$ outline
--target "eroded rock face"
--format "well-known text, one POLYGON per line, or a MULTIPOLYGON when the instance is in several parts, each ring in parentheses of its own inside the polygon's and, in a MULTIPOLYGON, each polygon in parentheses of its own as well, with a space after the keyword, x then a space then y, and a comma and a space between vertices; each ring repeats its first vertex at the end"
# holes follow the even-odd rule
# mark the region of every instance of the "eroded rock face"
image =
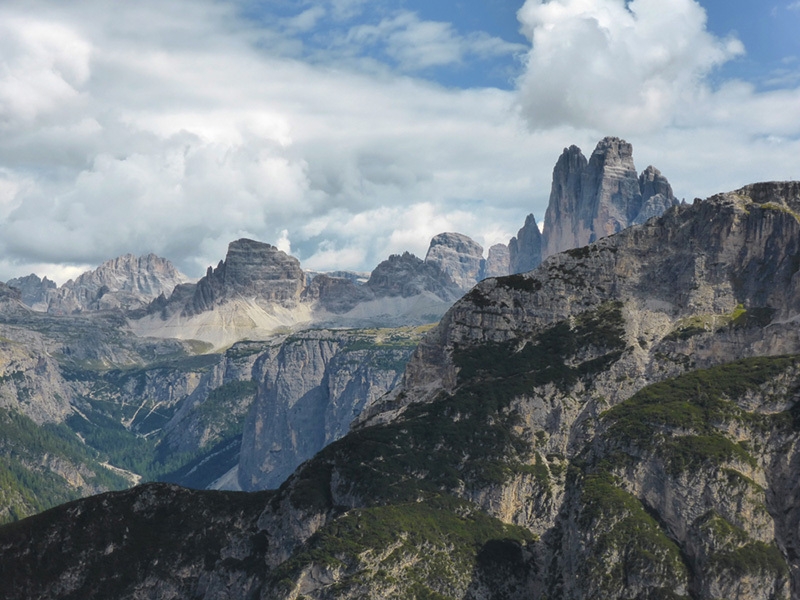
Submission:
POLYGON ((483 278, 484 263, 482 246, 467 236, 459 233, 442 233, 433 237, 425 258, 425 263, 437 267, 441 272, 446 274, 460 289, 466 292, 483 278))
MULTIPOLYGON (((543 327, 608 301, 624 301, 636 328, 631 335, 639 349, 652 356, 653 345, 674 328, 689 327, 680 320, 696 314, 721 317, 733 314, 739 305, 780 322, 800 312, 800 307, 794 291, 800 284, 792 258, 799 249, 796 217, 797 183, 760 183, 689 206, 676 206, 659 219, 626 230, 618 235, 550 257, 536 271, 504 279, 483 281, 449 311, 436 331, 421 344, 406 373, 408 386, 425 388, 433 376, 446 390, 455 379, 456 367, 448 357, 456 345, 507 341, 518 338, 521 331, 543 327)), ((779 336, 768 335, 769 330, 757 330, 766 339, 756 348, 743 343, 737 352, 791 352, 796 339, 790 326, 779 336)), ((687 348, 694 365, 742 356, 723 352, 721 344, 706 348, 687 348)))
POLYGON ((648 218, 662 214, 668 208, 678 203, 666 178, 654 167, 649 167, 639 176, 634 166, 632 145, 618 138, 608 137, 600 141, 588 161, 576 146, 565 149, 554 169, 550 200, 545 217, 542 258, 568 249, 580 247, 606 236, 616 233, 633 224, 643 222, 648 218))
POLYGON ((276 305, 288 308, 294 307, 300 299, 300 295, 305 285, 305 276, 297 259, 268 244, 247 239, 241 239, 230 243, 225 260, 214 269, 209 268, 205 277, 198 282, 191 303, 183 310, 187 314, 195 314, 210 310, 227 300, 240 298, 253 299, 257 304, 265 306, 276 305))
POLYGON ((375 297, 401 297, 406 298, 419 295, 427 292, 445 300, 454 300, 460 296, 460 290, 449 276, 444 273, 435 265, 429 264, 410 253, 406 252, 401 255, 393 255, 378 265, 373 271, 365 286, 375 297))
POLYGON ((245 490, 275 489, 305 460, 333 441, 343 436, 356 416, 397 384, 413 348, 412 344, 369 341, 361 335, 342 332, 321 331, 304 333, 270 349, 260 356, 255 366, 254 377, 259 384, 258 393, 245 425, 238 474, 239 485, 245 490))
POLYGON ((36 310, 43 311, 47 311, 48 299, 48 295, 57 288, 57 284, 46 277, 40 279, 35 273, 24 277, 12 279, 7 282, 8 286, 18 289, 21 293, 21 301, 28 306, 36 310))
POLYGON ((58 423, 71 413, 70 400, 73 394, 71 387, 62 377, 58 365, 49 352, 41 336, 33 332, 27 332, 25 336, 12 341, 8 336, 17 337, 17 333, 0 325, 0 337, 3 341, 0 345, 0 408, 17 411, 25 415, 38 424, 49 422, 58 423))
POLYGON ((58 289, 50 289, 45 292, 48 313, 59 315, 88 311, 113 309, 134 310, 144 307, 163 294, 170 294, 177 285, 186 283, 189 279, 175 268, 170 261, 152 254, 139 257, 129 254, 106 262, 93 271, 86 272, 74 280, 70 280, 58 289))

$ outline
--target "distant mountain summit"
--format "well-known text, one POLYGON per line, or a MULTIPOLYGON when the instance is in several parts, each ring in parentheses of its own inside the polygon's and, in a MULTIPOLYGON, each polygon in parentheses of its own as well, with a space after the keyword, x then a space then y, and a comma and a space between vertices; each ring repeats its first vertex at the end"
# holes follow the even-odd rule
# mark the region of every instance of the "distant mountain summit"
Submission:
POLYGON ((184 313, 188 315, 196 314, 209 310, 228 301, 240 298, 253 298, 256 302, 265 307, 276 305, 286 308, 293 308, 299 302, 301 293, 305 285, 305 276, 298 260, 272 245, 248 239, 240 239, 230 243, 225 260, 220 262, 216 269, 208 268, 206 276, 199 281, 191 301, 184 307, 184 313))
POLYGON ((171 294, 176 286, 191 281, 188 277, 176 269, 170 261, 151 253, 140 257, 127 254, 105 262, 96 269, 82 274, 74 280, 70 280, 60 287, 46 277, 41 279, 34 274, 21 278, 9 280, 7 284, 21 291, 21 301, 35 310, 58 315, 113 309, 132 310, 144 307, 162 294, 171 294))
POLYGON ((446 232, 436 235, 431 241, 425 258, 425 262, 436 267, 443 273, 449 276, 455 285, 465 292, 472 288, 476 283, 484 278, 485 263, 482 246, 467 236, 459 233, 446 232))
POLYGON ((376 267, 365 282, 351 273, 315 273, 311 278, 303 271, 298 260, 269 244, 249 239, 236 240, 229 245, 226 258, 196 283, 177 285, 171 295, 163 294, 152 302, 145 310, 131 316, 130 327, 139 335, 164 338, 199 339, 220 349, 242 339, 265 340, 279 334, 310 326, 342 327, 391 326, 431 323, 439 319, 452 304, 483 277, 482 247, 465 235, 454 233, 444 233, 434 237, 425 261, 407 252, 389 257, 376 267))
POLYGON ((6 284, 20 291, 20 298, 23 303, 37 311, 46 312, 48 307, 48 296, 57 289, 57 284, 46 277, 40 279, 37 275, 31 274, 24 277, 11 279, 6 284))
POLYGON ((607 137, 599 142, 588 162, 576 145, 564 150, 554 169, 550 200, 545 216, 543 258, 571 248, 580 247, 606 236, 611 235, 657 214, 659 209, 678 204, 667 181, 655 167, 650 167, 639 177, 634 165, 632 144, 615 137, 607 137))
POLYGON ((632 144, 615 137, 606 137, 598 143, 589 160, 585 158, 580 148, 574 145, 564 149, 554 168, 549 201, 541 233, 533 214, 528 215, 524 225, 508 244, 509 258, 508 274, 527 272, 539 265, 542 260, 556 253, 583 246, 664 213, 669 208, 679 204, 667 179, 654 167, 650 166, 639 176, 634 165, 632 144))

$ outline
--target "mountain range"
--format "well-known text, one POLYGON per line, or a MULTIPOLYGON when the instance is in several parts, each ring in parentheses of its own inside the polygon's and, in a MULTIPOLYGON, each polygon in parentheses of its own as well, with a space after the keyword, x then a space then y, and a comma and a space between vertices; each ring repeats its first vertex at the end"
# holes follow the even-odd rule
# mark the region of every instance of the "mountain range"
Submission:
MULTIPOLYGON (((8 597, 231 598, 792 598, 800 596, 797 391, 800 387, 800 299, 800 182, 761 183, 687 204, 676 201, 666 180, 652 166, 637 176, 629 144, 606 137, 587 161, 576 147, 567 148, 557 164, 542 234, 531 216, 509 246, 495 246, 484 260, 481 246, 461 234, 436 235, 424 261, 409 254, 390 257, 366 278, 305 274, 293 258, 252 240, 232 242, 227 258, 196 284, 185 283, 132 311, 86 309, 69 315, 35 313, 21 303, 22 290, 0 285, 4 363, 19 366, 2 374, 5 429, 17 432, 2 456, 36 445, 18 415, 77 431, 97 464, 124 465, 119 477, 137 475, 134 459, 102 454, 100 416, 117 421, 119 434, 159 438, 149 462, 185 485, 252 490, 243 492, 190 490, 170 483, 152 483, 78 500, 0 528, 1 587, 8 597), (329 329, 290 331, 261 340, 239 341, 223 352, 196 353, 217 343, 132 335, 138 323, 181 323, 235 304, 242 296, 274 315, 304 307, 310 317, 283 326, 326 325, 329 329), (449 307, 440 317, 408 309, 424 297, 449 307), (113 365, 136 359, 145 365, 128 371, 91 366, 104 360, 113 365), (514 272, 522 259, 534 262, 541 261, 533 270, 514 272), (55 401, 56 391, 71 388, 81 393, 55 401), (107 344, 92 353, 84 349, 89 339, 107 344)), ((101 489, 111 481, 73 467, 82 463, 51 452, 43 467, 101 489)))
POLYGON ((541 233, 533 215, 529 215, 515 238, 490 248, 486 259, 481 245, 461 233, 442 233, 433 238, 424 261, 408 253, 392 256, 378 265, 370 275, 343 272, 305 274, 298 260, 267 244, 244 239, 230 243, 226 258, 193 283, 166 259, 151 255, 139 257, 128 255, 113 259, 59 287, 52 281, 34 274, 6 282, 21 292, 21 301, 33 309, 57 316, 116 309, 125 312, 131 330, 139 336, 205 341, 220 350, 242 339, 268 339, 283 331, 314 326, 352 327, 421 324, 436 321, 454 301, 482 279, 530 271, 552 253, 582 245, 658 215, 678 203, 667 180, 652 166, 637 176, 631 145, 617 138, 603 138, 587 161, 578 147, 566 148, 556 164, 544 229, 541 233))

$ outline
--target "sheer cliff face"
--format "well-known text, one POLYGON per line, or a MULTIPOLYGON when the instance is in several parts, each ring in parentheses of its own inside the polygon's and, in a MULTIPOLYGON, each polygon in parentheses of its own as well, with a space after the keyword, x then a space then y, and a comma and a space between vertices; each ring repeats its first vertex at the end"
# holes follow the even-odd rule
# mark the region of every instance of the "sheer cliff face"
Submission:
POLYGON ((267 351, 256 363, 253 377, 258 383, 258 392, 245 424, 237 477, 242 490, 276 489, 299 465, 327 445, 345 434, 354 418, 397 384, 414 346, 406 340, 399 344, 388 341, 377 341, 358 333, 307 332, 267 351))
POLYGON ((554 169, 550 199, 545 218, 542 258, 573 248, 580 247, 606 236, 616 233, 633 224, 644 222, 648 218, 659 215, 677 203, 668 182, 656 168, 649 167, 639 176, 634 166, 632 145, 618 138, 609 137, 600 141, 588 161, 576 146, 565 149, 554 169))
POLYGON ((504 274, 518 273, 530 271, 540 264, 542 259, 542 236, 533 214, 529 214, 523 227, 518 231, 517 236, 511 239, 508 246, 509 264, 508 271, 504 274))
POLYGON ((215 269, 209 268, 205 277, 198 282, 193 298, 183 311, 189 315, 210 310, 230 300, 251 299, 264 306, 268 307, 275 305, 286 308, 292 308, 297 305, 305 285, 305 276, 297 259, 268 244, 246 239, 241 239, 230 243, 225 261, 221 261, 215 269))
POLYGON ((433 237, 425 258, 425 263, 436 267, 445 274, 464 292, 470 289, 482 279, 485 266, 482 246, 465 235, 457 233, 441 233, 433 237))

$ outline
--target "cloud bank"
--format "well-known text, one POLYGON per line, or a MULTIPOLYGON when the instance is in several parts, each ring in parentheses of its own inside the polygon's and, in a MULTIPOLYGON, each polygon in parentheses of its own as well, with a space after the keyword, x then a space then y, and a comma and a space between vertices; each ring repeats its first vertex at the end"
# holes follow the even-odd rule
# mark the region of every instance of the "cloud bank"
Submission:
POLYGON ((527 0, 518 13, 523 31, 533 44, 527 58, 525 74, 520 79, 520 102, 526 117, 534 127, 547 127, 567 123, 577 126, 637 133, 656 130, 670 124, 677 110, 707 92, 706 78, 714 68, 744 53, 744 47, 737 39, 719 40, 707 32, 705 12, 694 0, 634 0, 628 3, 623 0, 527 0))
POLYGON ((364 21, 365 2, 350 0, 311 2, 281 20, 252 18, 245 3, 168 0, 119 4, 101 0, 73 3, 8 1, 0 5, 0 280, 33 272, 61 281, 116 255, 156 251, 194 277, 222 258, 229 241, 245 235, 291 249, 307 268, 369 270, 389 254, 409 250, 423 256, 431 236, 444 231, 462 231, 487 247, 516 233, 528 212, 544 215, 553 164, 562 148, 574 143, 589 153, 602 135, 622 135, 634 144, 638 168, 654 163, 669 177, 679 195, 702 196, 757 180, 795 178, 800 132, 800 96, 793 86, 762 93, 746 82, 708 83, 716 67, 742 54, 741 43, 708 34, 703 9, 691 0, 559 0, 526 2, 519 11, 520 26, 531 41, 514 90, 446 87, 419 73, 433 67, 458 66, 488 56, 513 56, 521 48, 485 33, 460 33, 444 21, 427 21, 411 11, 388 11, 364 21))

